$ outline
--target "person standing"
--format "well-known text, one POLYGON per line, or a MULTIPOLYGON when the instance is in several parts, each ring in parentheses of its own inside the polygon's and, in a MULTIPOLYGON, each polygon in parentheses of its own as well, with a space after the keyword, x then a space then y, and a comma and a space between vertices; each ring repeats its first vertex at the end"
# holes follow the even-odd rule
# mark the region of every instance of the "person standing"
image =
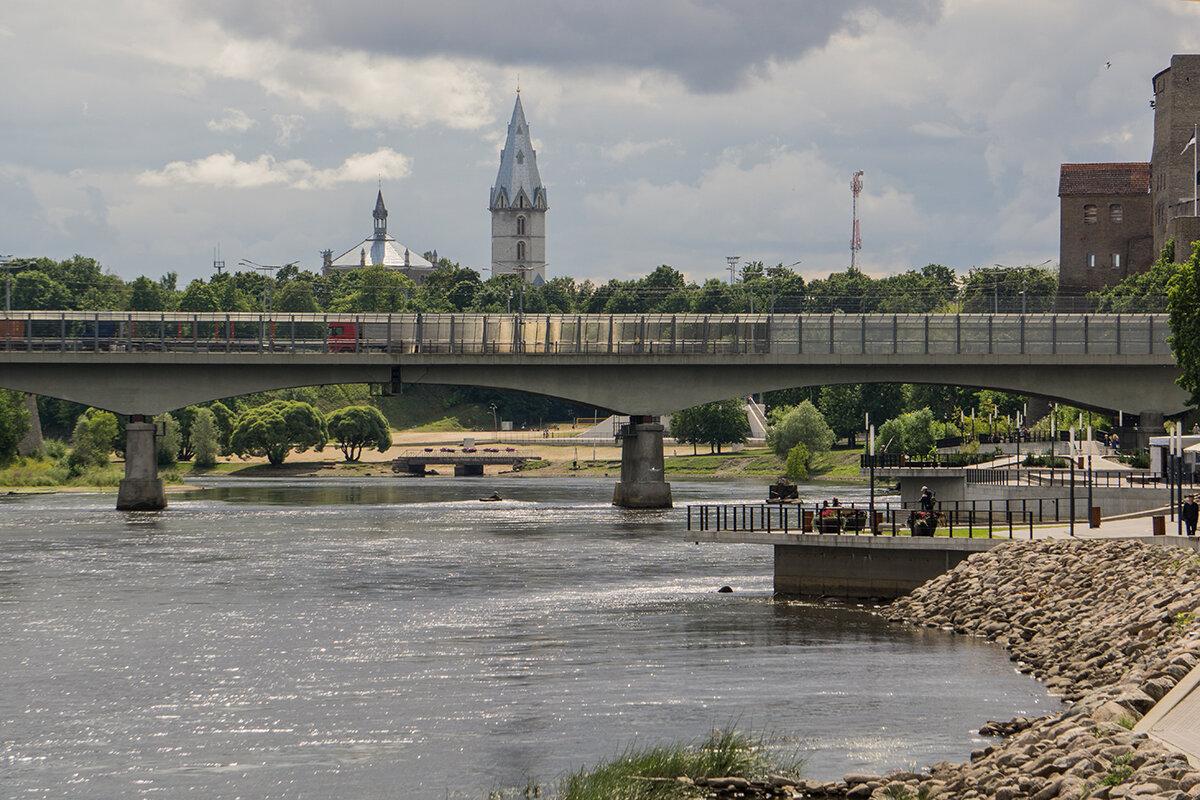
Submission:
POLYGON ((1197 505, 1194 495, 1187 495, 1180 509, 1180 515, 1186 530, 1186 535, 1190 536, 1194 536, 1196 532, 1197 522, 1200 517, 1200 506, 1197 505))

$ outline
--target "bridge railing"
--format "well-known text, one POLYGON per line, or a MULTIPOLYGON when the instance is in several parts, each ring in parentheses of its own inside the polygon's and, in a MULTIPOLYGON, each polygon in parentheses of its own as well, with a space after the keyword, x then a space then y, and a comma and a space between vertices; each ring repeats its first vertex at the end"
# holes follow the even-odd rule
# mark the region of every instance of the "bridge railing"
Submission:
POLYGON ((671 315, 360 314, 265 314, 169 312, 16 311, 0 315, 0 349, 8 350, 282 352, 372 352, 446 354, 721 355, 884 356, 1093 355, 1170 356, 1168 317, 1163 314, 940 314, 671 315))

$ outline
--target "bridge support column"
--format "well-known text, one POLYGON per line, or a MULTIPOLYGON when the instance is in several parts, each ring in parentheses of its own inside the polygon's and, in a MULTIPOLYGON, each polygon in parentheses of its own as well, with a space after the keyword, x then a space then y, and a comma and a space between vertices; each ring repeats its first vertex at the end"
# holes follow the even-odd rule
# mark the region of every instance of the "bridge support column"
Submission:
POLYGON ((629 425, 622 435, 622 455, 621 480, 614 489, 613 505, 628 508, 672 508, 671 485, 665 481, 663 441, 664 427, 655 416, 631 416, 629 425))
POLYGON ((157 475, 157 457, 154 423, 145 421, 144 415, 134 415, 126 426, 126 442, 125 457, 126 467, 125 478, 120 482, 117 503, 117 510, 160 510, 167 506, 162 480, 157 475))
POLYGON ((1166 435, 1166 431, 1164 423, 1165 417, 1164 413, 1155 411, 1141 411, 1139 415, 1136 446, 1139 450, 1149 448, 1149 441, 1150 437, 1166 435))

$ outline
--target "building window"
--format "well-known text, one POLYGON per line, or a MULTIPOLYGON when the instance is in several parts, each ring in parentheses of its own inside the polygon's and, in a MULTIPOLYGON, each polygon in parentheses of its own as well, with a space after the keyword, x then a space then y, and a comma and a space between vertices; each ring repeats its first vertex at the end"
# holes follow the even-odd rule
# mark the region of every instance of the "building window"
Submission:
POLYGON ((1112 269, 1121 269, 1121 257, 1119 253, 1113 253, 1111 257, 1112 265, 1112 269))
POLYGON ((517 219, 517 235, 525 235, 526 231, 525 228, 526 218, 523 216, 519 216, 517 219))
POLYGON ((1123 223, 1123 208, 1121 204, 1110 204, 1109 208, 1110 216, 1110 222, 1114 224, 1119 224, 1123 223))
POLYGON ((1087 268, 1091 269, 1095 268, 1096 264, 1096 255, 1091 253, 1086 255, 1086 264, 1087 268))
POLYGON ((517 261, 524 261, 526 258, 526 243, 523 241, 519 241, 517 244, 517 261))
POLYGON ((1088 204, 1083 206, 1083 218, 1084 224, 1097 224, 1098 210, 1096 205, 1092 204, 1088 204))

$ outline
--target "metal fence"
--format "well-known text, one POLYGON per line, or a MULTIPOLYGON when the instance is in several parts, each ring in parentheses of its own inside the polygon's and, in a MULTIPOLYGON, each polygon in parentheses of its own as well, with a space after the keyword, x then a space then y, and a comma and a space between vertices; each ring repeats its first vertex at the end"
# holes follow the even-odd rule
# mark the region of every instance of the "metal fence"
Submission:
MULTIPOLYGON (((909 536, 911 515, 919 510, 916 504, 886 501, 876 504, 873 511, 876 516, 873 526, 869 518, 873 510, 862 504, 830 507, 813 504, 781 503, 688 505, 687 510, 687 530, 703 532, 739 532, 909 536)), ((938 505, 939 524, 936 535, 978 538, 1033 538, 1035 525, 1072 523, 1070 499, 1051 497, 989 500, 941 501, 938 505)), ((1075 500, 1074 522, 1087 521, 1089 516, 1085 497, 1075 500)))
POLYGON ((649 355, 730 354, 862 356, 1085 355, 1170 356, 1168 316, 1161 314, 920 314, 692 315, 351 314, 251 314, 237 313, 16 311, 0 316, 0 349, 13 350, 153 351, 157 350, 369 352, 488 354, 492 353, 649 355))

